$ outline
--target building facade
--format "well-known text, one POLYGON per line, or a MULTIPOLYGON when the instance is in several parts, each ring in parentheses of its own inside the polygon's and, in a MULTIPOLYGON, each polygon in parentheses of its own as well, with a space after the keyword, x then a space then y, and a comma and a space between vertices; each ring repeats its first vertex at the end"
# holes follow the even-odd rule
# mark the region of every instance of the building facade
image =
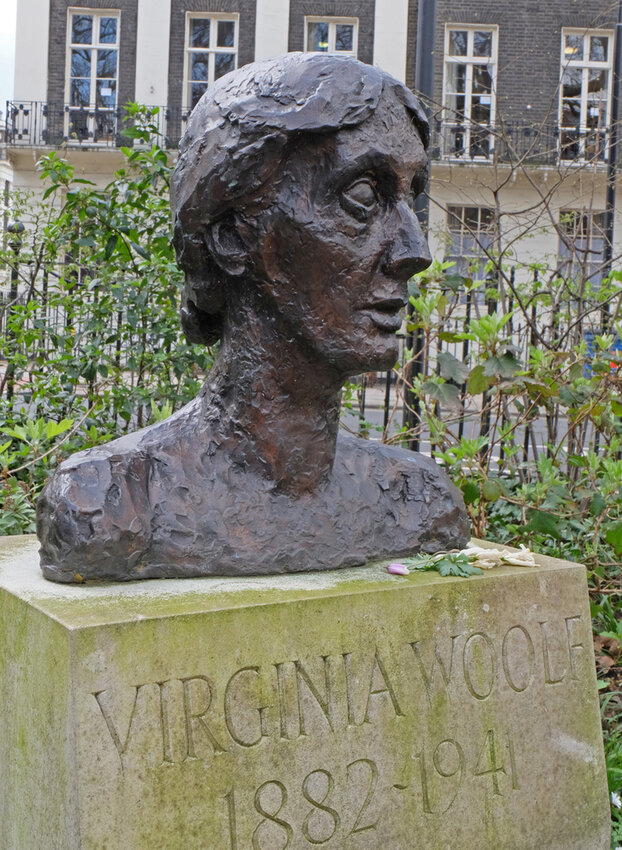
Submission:
MULTIPOLYGON (((499 231, 500 215, 510 240, 532 210, 529 238, 516 241, 516 261, 526 263, 553 252, 567 265, 577 261, 563 234, 570 233, 596 270, 602 250, 613 77, 615 9, 607 0, 551 0, 546 4, 500 0, 437 0, 434 44, 424 46, 434 67, 429 228, 434 254, 455 260, 462 272, 499 231)), ((123 144, 123 104, 133 101, 160 107, 157 120, 171 150, 175 149, 191 109, 209 84, 227 71, 255 60, 295 50, 332 51, 378 65, 414 88, 418 14, 416 0, 96 0, 19 0, 14 99, 7 107, 6 172, 16 186, 38 187, 34 164, 44 151, 61 147, 79 170, 103 185, 120 161, 119 145, 123 144)))

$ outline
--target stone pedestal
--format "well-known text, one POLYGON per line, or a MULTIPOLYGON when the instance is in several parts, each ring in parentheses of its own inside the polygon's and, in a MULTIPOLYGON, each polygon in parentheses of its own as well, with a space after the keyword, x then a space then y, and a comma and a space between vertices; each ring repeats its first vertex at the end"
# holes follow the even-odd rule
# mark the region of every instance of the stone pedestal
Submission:
POLYGON ((542 557, 538 569, 505 568, 466 580, 419 573, 403 579, 387 575, 383 565, 319 574, 253 579, 164 580, 112 586, 59 586, 40 578, 35 538, 3 538, 0 542, 0 796, 0 846, 6 850, 182 850, 272 850, 318 847, 338 850, 608 850, 608 804, 584 568, 542 557))

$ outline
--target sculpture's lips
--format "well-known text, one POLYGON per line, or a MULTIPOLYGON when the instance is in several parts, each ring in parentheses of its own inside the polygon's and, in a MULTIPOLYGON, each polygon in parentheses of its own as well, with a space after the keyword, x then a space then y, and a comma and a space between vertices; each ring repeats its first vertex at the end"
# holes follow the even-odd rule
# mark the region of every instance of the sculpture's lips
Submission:
POLYGON ((370 318, 376 327, 383 331, 394 333, 400 329, 402 324, 402 318, 401 311, 404 306, 404 302, 400 299, 387 299, 364 306, 362 312, 370 318))

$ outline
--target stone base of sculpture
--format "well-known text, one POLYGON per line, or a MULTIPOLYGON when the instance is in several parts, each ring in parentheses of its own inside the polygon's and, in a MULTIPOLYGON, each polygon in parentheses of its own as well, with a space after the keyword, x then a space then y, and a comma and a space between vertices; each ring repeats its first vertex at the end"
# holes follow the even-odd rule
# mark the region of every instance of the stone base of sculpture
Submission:
POLYGON ((323 573, 238 579, 213 578, 84 587, 49 584, 39 576, 34 538, 5 538, 0 541, 0 614, 3 636, 0 665, 0 846, 12 850, 121 848, 238 850, 312 847, 397 850, 461 848, 484 850, 605 850, 609 847, 608 802, 584 568, 542 557, 537 568, 503 568, 465 581, 428 573, 392 578, 381 564, 323 573))

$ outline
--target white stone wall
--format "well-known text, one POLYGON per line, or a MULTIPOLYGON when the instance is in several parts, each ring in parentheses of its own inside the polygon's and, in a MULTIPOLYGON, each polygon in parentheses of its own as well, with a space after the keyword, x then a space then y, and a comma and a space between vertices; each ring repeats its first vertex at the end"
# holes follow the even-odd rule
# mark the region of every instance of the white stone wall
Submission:
MULTIPOLYGON (((558 246, 558 238, 551 221, 558 222, 560 209, 583 209, 601 212, 605 210, 605 171, 599 171, 595 176, 592 169, 570 168, 560 180, 560 173, 552 167, 529 171, 529 179, 519 174, 509 181, 500 194, 501 207, 504 214, 502 222, 506 246, 521 232, 524 237, 512 245, 513 257, 508 256, 508 264, 524 265, 535 262, 544 262, 553 267, 556 261, 558 246)), ((430 216, 430 245, 434 259, 442 259, 446 250, 447 219, 446 206, 451 205, 464 205, 494 207, 495 171, 489 166, 480 166, 434 164, 432 170, 430 216)), ((620 267, 622 258, 622 208, 618 205, 615 218, 613 264, 620 267)), ((622 179, 618 182, 617 196, 622 198, 622 179)), ((501 169, 495 179, 500 182, 505 175, 501 169)))
POLYGON ((18 0, 17 10, 15 64, 14 97, 16 101, 24 100, 31 101, 47 101, 47 91, 48 42, 49 34, 49 0, 18 0))
POLYGON ((408 0, 376 0, 375 7, 374 46, 374 63, 403 82, 406 80, 406 67, 408 23, 408 0))
POLYGON ((136 102, 148 105, 166 106, 168 97, 169 43, 171 7, 171 0, 138 0, 136 59, 136 83, 135 96, 136 102))
POLYGON ((257 0, 257 8, 255 46, 255 60, 266 59, 286 53, 288 49, 289 17, 289 0, 257 0))

